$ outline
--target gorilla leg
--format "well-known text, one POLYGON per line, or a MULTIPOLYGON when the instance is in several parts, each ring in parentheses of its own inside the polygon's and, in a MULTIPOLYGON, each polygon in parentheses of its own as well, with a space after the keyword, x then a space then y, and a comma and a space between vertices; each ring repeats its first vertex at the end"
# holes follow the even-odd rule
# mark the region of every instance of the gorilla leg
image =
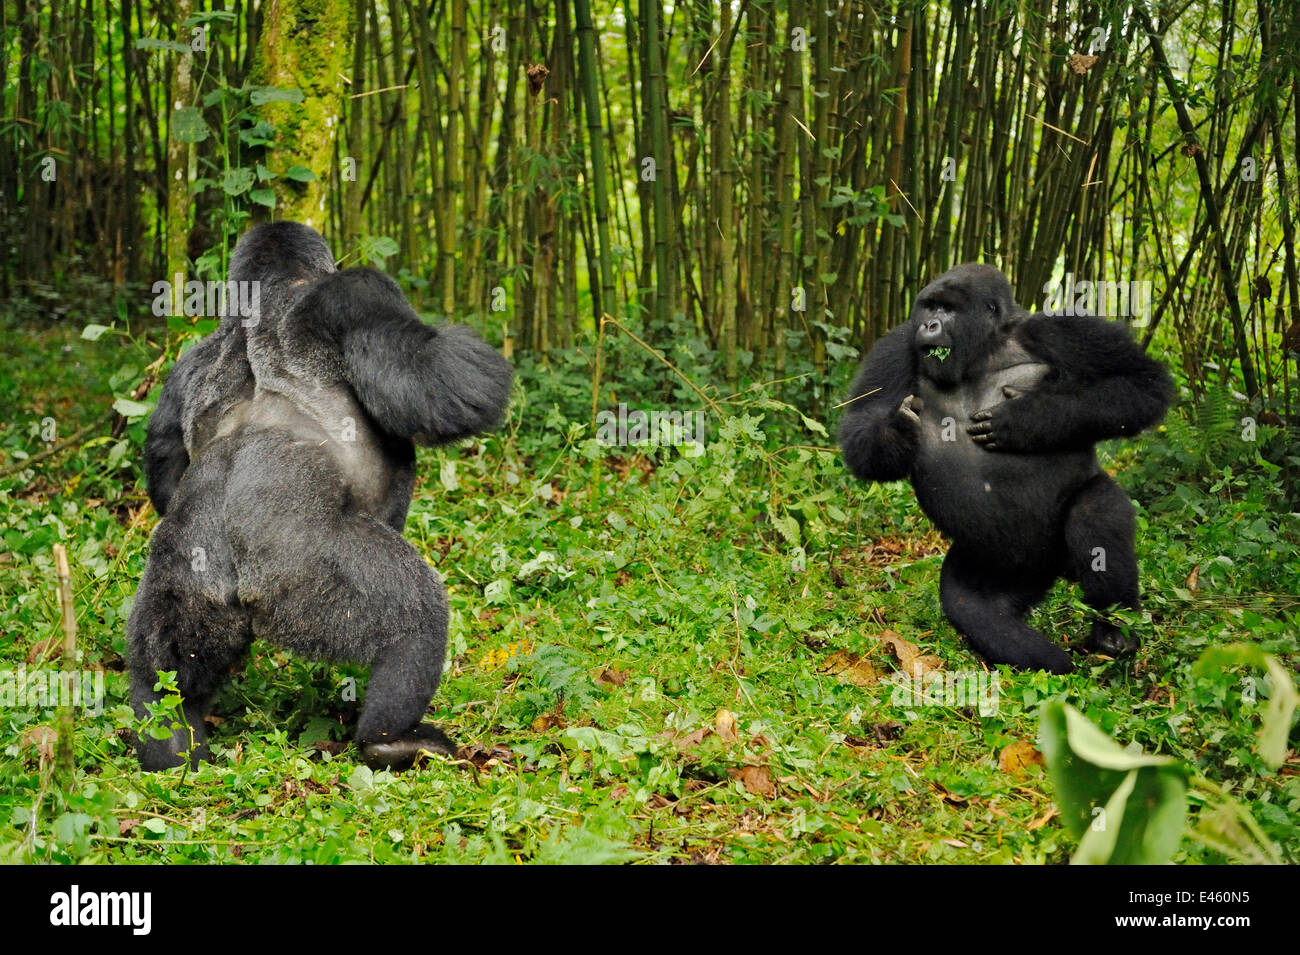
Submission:
POLYGON ((420 722, 440 681, 446 645, 447 611, 445 592, 437 574, 397 531, 374 517, 351 510, 329 476, 317 474, 310 460, 293 461, 298 476, 289 479, 268 462, 299 453, 302 446, 279 450, 280 458, 268 458, 259 441, 240 454, 236 462, 240 488, 226 499, 239 577, 239 598, 252 610, 255 634, 310 658, 370 663, 372 668, 357 732, 357 744, 365 761, 375 768, 407 768, 422 750, 452 753, 455 747, 439 729, 420 722))
POLYGON ((1137 649, 1137 641, 1100 614, 1115 605, 1136 609, 1139 605, 1138 573, 1135 552, 1135 519, 1132 504, 1125 492, 1104 473, 1090 480, 1078 491, 1069 505, 1066 517, 1067 576, 1080 584, 1086 603, 1097 611, 1087 643, 1089 651, 1115 656, 1137 649))
POLYGON ((143 733, 137 737, 136 750, 142 769, 153 772, 183 764, 182 752, 189 751, 191 766, 208 757, 204 719, 211 696, 251 641, 249 614, 234 602, 234 576, 222 541, 214 539, 210 548, 203 548, 188 526, 170 518, 161 523, 153 536, 149 559, 134 602, 127 630, 130 661, 132 706, 140 719, 149 714, 145 704, 158 702, 164 695, 154 690, 158 670, 175 671, 188 730, 183 727, 161 741, 143 733))
POLYGON ((1069 654, 1023 621, 1024 616, 1045 594, 1053 578, 1052 572, 1035 572, 1021 580, 1007 574, 991 575, 984 564, 953 543, 942 567, 940 587, 943 608, 952 625, 968 639, 974 650, 989 663, 1006 663, 1018 668, 1044 670, 1055 673, 1069 673, 1073 668, 1069 654))

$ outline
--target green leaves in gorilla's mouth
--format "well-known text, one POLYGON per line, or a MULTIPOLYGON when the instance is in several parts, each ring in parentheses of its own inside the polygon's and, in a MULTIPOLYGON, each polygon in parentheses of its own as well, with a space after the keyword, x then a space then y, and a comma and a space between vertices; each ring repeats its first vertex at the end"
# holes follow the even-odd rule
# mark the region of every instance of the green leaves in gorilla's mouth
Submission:
POLYGON ((930 349, 927 353, 928 356, 935 358, 939 361, 942 362, 948 358, 952 350, 948 347, 937 346, 930 349))

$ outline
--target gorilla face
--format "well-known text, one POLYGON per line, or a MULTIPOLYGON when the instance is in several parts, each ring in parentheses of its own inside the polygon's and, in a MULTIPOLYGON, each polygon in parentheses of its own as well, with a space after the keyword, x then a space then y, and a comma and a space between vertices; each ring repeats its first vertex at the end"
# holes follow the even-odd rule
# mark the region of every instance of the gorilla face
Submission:
POLYGON ((1010 286, 997 268, 983 265, 965 265, 953 269, 925 287, 918 296, 910 318, 913 329, 913 343, 921 374, 942 388, 950 388, 979 374, 988 357, 1005 344, 1015 323, 1023 314, 1012 298, 1010 286))

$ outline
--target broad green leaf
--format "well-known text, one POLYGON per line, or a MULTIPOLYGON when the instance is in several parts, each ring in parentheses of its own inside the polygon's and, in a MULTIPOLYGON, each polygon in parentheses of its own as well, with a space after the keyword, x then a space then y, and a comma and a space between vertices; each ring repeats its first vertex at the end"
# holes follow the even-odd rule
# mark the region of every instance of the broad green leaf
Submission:
POLYGON ((172 112, 169 127, 170 137, 180 142, 193 143, 203 142, 208 138, 209 132, 199 107, 182 107, 172 112))
POLYGON ((1055 789, 1064 825, 1081 842, 1075 861, 1086 863, 1153 863, 1167 861, 1180 844, 1187 808, 1187 768, 1173 758, 1127 751, 1068 704, 1052 700, 1040 710, 1039 745, 1055 789), (1095 807, 1104 807, 1099 829, 1093 829, 1095 807))
POLYGON ((1194 676, 1203 677, 1233 666, 1248 666, 1266 670, 1270 679, 1271 693, 1258 736, 1258 753, 1267 765, 1276 769, 1285 761, 1291 722, 1300 699, 1294 680, 1289 671, 1274 657, 1255 644, 1238 642, 1209 648, 1198 657, 1193 669, 1194 676))
POLYGON ((247 167, 235 167, 224 171, 221 182, 221 187, 226 194, 232 196, 241 195, 252 187, 255 179, 253 170, 247 167))
POLYGON ((1107 803, 1102 825, 1095 830, 1090 826, 1072 860, 1074 864, 1147 865, 1164 864, 1170 860, 1181 842, 1187 810, 1186 773, 1180 765, 1157 766, 1150 766, 1130 771, 1107 803), (1100 851, 1106 829, 1115 834, 1103 856, 1100 851))
POLYGON ((1135 786, 1137 774, 1135 770, 1128 773, 1103 807, 1100 815, 1095 815, 1079 840, 1079 846, 1071 860, 1071 864, 1106 864, 1114 850, 1127 802, 1135 786))
POLYGON ((801 418, 805 427, 811 431, 823 437, 828 437, 828 431, 822 423, 800 413, 801 418))
POLYGON ((281 102, 295 104, 303 102, 305 96, 300 89, 280 89, 272 87, 258 87, 253 90, 250 96, 250 101, 254 106, 258 106, 273 102, 281 102))
POLYGON ((149 414, 153 410, 153 405, 146 404, 123 398, 119 398, 114 401, 113 406, 114 410, 119 414, 126 418, 130 418, 141 417, 149 414))
POLYGON ((458 490, 460 485, 457 474, 456 461, 451 459, 447 459, 442 462, 440 466, 440 481, 444 489, 449 492, 454 492, 458 490))
POLYGON ((1205 676, 1233 666, 1251 666, 1264 668, 1267 655, 1258 645, 1240 642, 1218 646, 1212 646, 1201 653, 1193 667, 1193 675, 1198 676, 1205 676))
POLYGON ((1288 748, 1288 738, 1293 715, 1298 703, 1296 685, 1289 671, 1272 655, 1267 655, 1265 661, 1271 682, 1271 694, 1259 734, 1259 755, 1270 767, 1276 769, 1285 761, 1288 748))
POLYGON ((800 541, 800 529, 797 521, 785 511, 779 514, 771 514, 771 520, 773 525, 787 542, 792 545, 798 545, 800 541))
POLYGON ((1072 706, 1065 705, 1066 726, 1071 750, 1085 760, 1104 769, 1127 770, 1147 766, 1168 765, 1176 762, 1175 758, 1127 751, 1072 706))

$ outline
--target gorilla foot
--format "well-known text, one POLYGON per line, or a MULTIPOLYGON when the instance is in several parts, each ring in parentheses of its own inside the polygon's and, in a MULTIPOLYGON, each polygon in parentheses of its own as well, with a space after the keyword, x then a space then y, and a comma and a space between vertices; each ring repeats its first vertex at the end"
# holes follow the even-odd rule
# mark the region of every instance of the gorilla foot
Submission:
POLYGON ((1041 644, 1026 648, 1018 648, 1024 650, 1008 657, 1015 657, 996 662, 1005 662, 1019 669, 1040 670, 1055 674, 1067 674, 1073 672, 1075 668, 1070 653, 1043 637, 1041 644))
POLYGON ((1090 634, 1085 646, 1089 652, 1116 658, 1133 653, 1139 645, 1138 639, 1109 621, 1099 619, 1093 622, 1090 634))
POLYGON ((390 737, 358 742, 358 747, 365 762, 372 770, 384 770, 397 771, 411 768, 422 754, 439 753, 450 756, 455 756, 456 747, 452 740, 437 726, 421 723, 404 733, 390 737))

